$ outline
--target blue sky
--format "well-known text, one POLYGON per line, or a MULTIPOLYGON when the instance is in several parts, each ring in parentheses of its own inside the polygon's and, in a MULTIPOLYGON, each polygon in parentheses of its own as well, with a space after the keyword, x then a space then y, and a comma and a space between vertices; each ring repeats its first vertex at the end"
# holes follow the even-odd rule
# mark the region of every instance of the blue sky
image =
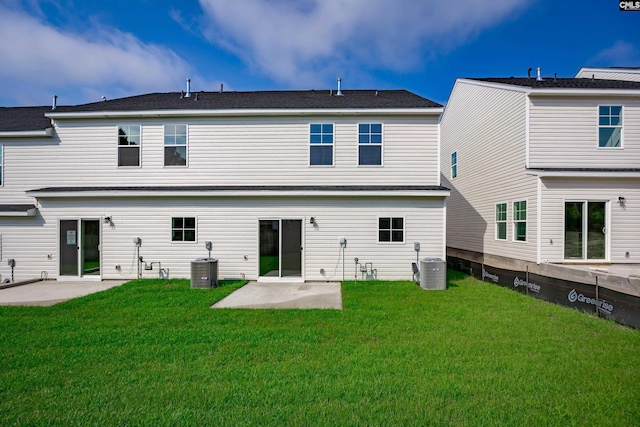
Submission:
POLYGON ((0 0, 0 106, 49 105, 54 93, 62 106, 151 92, 183 91, 186 77, 190 77, 192 90, 219 90, 221 82, 227 90, 335 89, 337 77, 343 77, 342 89, 406 89, 441 103, 446 102, 456 77, 526 76, 528 67, 541 67, 543 75, 574 76, 581 66, 640 66, 640 12, 620 12, 617 0, 589 0, 564 2, 541 0, 231 0, 0 0))

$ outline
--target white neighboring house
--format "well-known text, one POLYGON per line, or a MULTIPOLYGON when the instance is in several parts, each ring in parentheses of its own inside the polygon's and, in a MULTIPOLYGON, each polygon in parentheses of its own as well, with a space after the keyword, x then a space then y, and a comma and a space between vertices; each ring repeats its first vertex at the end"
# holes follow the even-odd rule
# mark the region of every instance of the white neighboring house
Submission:
POLYGON ((451 196, 448 200, 447 239, 448 255, 469 259, 496 259, 508 266, 516 260, 539 263, 640 263, 640 82, 583 78, 534 78, 515 78, 457 79, 441 120, 441 163, 443 167, 443 185, 451 187, 451 196))
POLYGON ((219 277, 265 280, 336 280, 353 279, 356 270, 355 257, 368 266, 367 276, 382 279, 411 279, 411 264, 416 258, 413 242, 421 242, 421 256, 445 258, 445 205, 449 190, 440 185, 439 144, 439 119, 443 106, 404 90, 320 91, 156 93, 69 107, 0 108, 1 201, 0 208, 0 272, 5 280, 10 274, 7 259, 16 260, 15 280, 35 278, 45 271, 49 278, 116 279, 137 277, 135 236, 141 238, 140 255, 154 270, 144 270, 144 277, 158 277, 158 268, 168 269, 169 277, 189 277, 191 260, 209 256, 204 242, 212 241, 211 257, 219 259, 219 277))
POLYGON ((576 75, 575 78, 590 78, 599 79, 620 80, 635 81, 640 82, 640 67, 606 67, 602 68, 594 67, 582 67, 576 75))

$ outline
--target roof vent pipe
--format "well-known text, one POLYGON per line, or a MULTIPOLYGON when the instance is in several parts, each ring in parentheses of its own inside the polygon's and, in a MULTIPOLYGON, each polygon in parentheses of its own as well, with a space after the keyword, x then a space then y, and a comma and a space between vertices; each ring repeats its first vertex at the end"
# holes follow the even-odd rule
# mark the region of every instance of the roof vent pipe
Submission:
POLYGON ((187 84, 186 91, 185 97, 191 97, 190 85, 190 81, 189 77, 186 81, 186 86, 187 84))
POLYGON ((57 95, 53 95, 52 108, 52 110, 55 110, 57 107, 57 95))
POLYGON ((341 96, 344 94, 341 91, 341 78, 338 78, 337 81, 337 89, 336 96, 341 96))
POLYGON ((541 68, 539 67, 537 67, 537 81, 541 81, 543 80, 541 76, 541 68))
POLYGON ((532 69, 531 66, 528 70, 528 78, 531 78, 531 73, 532 69))
POLYGON ((220 85, 220 93, 223 93, 224 89, 224 85, 222 82, 220 85))

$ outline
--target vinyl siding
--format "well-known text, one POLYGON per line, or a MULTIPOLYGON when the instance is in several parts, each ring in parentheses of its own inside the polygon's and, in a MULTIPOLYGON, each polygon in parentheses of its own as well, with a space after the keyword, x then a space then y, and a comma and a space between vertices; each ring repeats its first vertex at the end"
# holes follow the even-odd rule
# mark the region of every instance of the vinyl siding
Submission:
POLYGON ((458 81, 453 90, 441 122, 441 160, 443 185, 453 189, 447 203, 447 246, 455 248, 533 261, 537 258, 536 236, 537 190, 536 178, 526 174, 526 95, 520 92, 482 86, 458 81), (527 243, 513 241, 513 201, 527 200, 527 243), (507 241, 495 240, 495 205, 500 202, 507 202, 507 241), (458 177, 451 179, 451 154, 456 150, 458 154, 458 177))
POLYGON ((640 182, 639 178, 631 179, 599 179, 543 178, 542 183, 542 213, 541 254, 543 261, 560 262, 564 261, 564 201, 608 201, 607 213, 609 220, 608 231, 610 242, 610 263, 640 263, 640 182), (619 196, 626 197, 625 208, 621 207, 618 201, 619 196), (625 256, 629 251, 629 257, 625 256))
POLYGON ((363 117, 344 118, 319 117, 313 118, 238 119, 130 120, 57 121, 54 138, 39 140, 1 140, 4 146, 5 184, 0 190, 3 203, 25 203, 34 201, 24 196, 24 191, 50 186, 202 185, 438 185, 438 124, 435 116, 429 118, 363 117), (309 167, 309 123, 335 123, 334 167, 309 167), (383 167, 358 167, 358 135, 357 124, 362 123, 383 123, 383 167), (188 167, 164 167, 163 125, 188 123, 188 167), (128 125, 141 125, 141 167, 117 167, 117 126, 128 125))
POLYGON ((555 99, 530 97, 530 167, 538 168, 637 168, 640 163, 640 101, 623 98, 555 99), (623 105, 622 149, 598 148, 598 105, 623 105))
MULTIPOLYGON (((345 236, 348 242, 344 255, 346 280, 354 277, 354 257, 358 257, 362 263, 371 262, 376 270, 378 279, 412 279, 411 263, 417 258, 412 242, 421 242, 421 257, 444 257, 444 231, 445 211, 443 198, 341 198, 178 198, 42 200, 41 217, 0 221, 3 257, 16 259, 16 280, 38 277, 43 270, 51 277, 56 277, 58 270, 58 219, 97 219, 107 216, 112 217, 113 225, 101 223, 102 243, 102 276, 106 279, 136 278, 134 235, 142 238, 140 254, 148 262, 161 262, 163 268, 168 268, 170 277, 190 277, 190 261, 209 255, 204 246, 205 241, 213 241, 212 257, 219 259, 219 278, 243 276, 255 280, 258 276, 258 219, 303 219, 303 273, 306 280, 342 280, 342 256, 338 239, 345 236), (378 243, 378 216, 401 216, 405 218, 405 242, 393 244, 378 243), (173 243, 170 237, 171 216, 195 216, 197 220, 197 241, 173 243), (310 216, 315 216, 317 227, 309 223, 310 216), (121 265, 121 271, 116 270, 115 265, 121 265)), ((0 266, 0 272, 4 277, 11 272, 4 261, 0 266)), ((144 271, 144 277, 157 277, 157 267, 153 272, 144 271)))

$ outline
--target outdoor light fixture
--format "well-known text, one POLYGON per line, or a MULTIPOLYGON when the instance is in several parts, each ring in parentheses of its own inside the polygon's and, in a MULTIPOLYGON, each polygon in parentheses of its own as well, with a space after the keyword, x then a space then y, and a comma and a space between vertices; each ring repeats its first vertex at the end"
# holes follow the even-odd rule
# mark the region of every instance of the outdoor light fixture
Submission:
POLYGON ((626 198, 622 196, 619 196, 618 199, 619 203, 621 207, 625 207, 626 198))
POLYGON ((315 217, 310 217, 310 224, 316 224, 315 217))
POLYGON ((104 216, 103 222, 106 224, 110 224, 111 222, 111 217, 109 216, 105 217, 104 216))

